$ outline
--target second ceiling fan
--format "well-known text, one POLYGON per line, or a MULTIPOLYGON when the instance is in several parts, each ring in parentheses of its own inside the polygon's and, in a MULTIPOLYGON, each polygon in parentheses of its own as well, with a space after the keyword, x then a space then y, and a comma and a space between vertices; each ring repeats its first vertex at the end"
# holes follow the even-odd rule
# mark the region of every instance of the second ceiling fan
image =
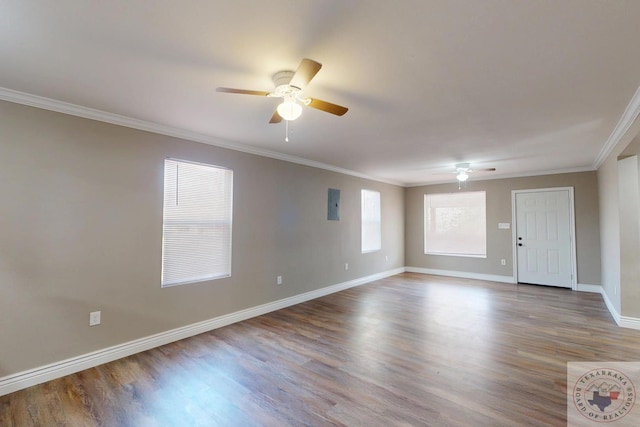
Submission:
POLYGON ((492 168, 478 169, 474 170, 470 168, 470 163, 466 162, 467 163, 456 163, 455 168, 456 179, 462 182, 466 181, 469 177, 469 173, 473 173, 475 171, 484 171, 491 172, 496 171, 496 168, 492 168))
POLYGON ((295 120, 301 115, 303 106, 307 106, 313 108, 339 116, 344 115, 348 110, 348 108, 335 104, 313 98, 305 98, 303 92, 308 84, 321 68, 322 64, 305 57, 301 62, 296 71, 280 71, 273 76, 274 88, 271 92, 220 87, 216 88, 217 92, 273 97, 278 97, 283 98, 283 102, 279 105, 268 123, 278 123, 284 120, 295 120))

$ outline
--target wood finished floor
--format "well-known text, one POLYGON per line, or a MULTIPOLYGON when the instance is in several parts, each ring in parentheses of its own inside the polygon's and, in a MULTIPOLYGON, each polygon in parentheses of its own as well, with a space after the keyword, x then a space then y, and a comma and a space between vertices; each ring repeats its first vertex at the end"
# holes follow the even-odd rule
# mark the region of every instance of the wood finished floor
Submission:
POLYGON ((0 426, 332 426, 566 426, 566 361, 640 361, 640 331, 617 328, 599 295, 528 285, 514 285, 405 273, 255 318, 4 396, 0 398, 0 426))

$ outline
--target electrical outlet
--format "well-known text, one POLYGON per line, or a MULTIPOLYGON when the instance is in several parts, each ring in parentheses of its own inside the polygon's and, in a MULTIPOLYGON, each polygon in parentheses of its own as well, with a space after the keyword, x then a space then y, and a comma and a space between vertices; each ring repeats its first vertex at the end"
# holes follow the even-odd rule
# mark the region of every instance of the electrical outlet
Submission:
POLYGON ((345 270, 348 270, 349 268, 349 264, 347 263, 345 263, 345 270))
POLYGON ((385 261, 388 262, 389 260, 389 258, 387 254, 385 257, 385 261))
POLYGON ((278 275, 277 278, 276 283, 277 281, 277 285, 282 285, 282 276, 278 275))
POLYGON ((95 326, 100 324, 101 322, 101 311, 96 311, 94 312, 90 312, 89 326, 95 326))
POLYGON ((506 259, 501 259, 501 265, 504 266, 506 265, 506 259))

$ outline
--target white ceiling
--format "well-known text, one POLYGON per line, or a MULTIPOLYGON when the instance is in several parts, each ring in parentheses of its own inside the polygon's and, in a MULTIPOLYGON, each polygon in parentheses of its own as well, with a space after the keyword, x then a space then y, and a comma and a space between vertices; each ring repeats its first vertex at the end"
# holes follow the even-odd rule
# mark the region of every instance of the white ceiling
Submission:
POLYGON ((290 0, 178 1, 130 0, 88 1, 68 0, 46 1, 7 0, 0 2, 0 87, 201 134, 218 140, 318 162, 405 185, 451 180, 454 163, 469 162, 476 168, 496 167, 497 172, 475 174, 477 178, 536 174, 555 171, 590 170, 640 84, 640 0, 434 0, 400 1, 290 0), (285 126, 267 124, 278 100, 214 92, 217 86, 264 90, 272 89, 271 75, 282 69, 295 69, 304 56, 324 64, 304 94, 349 107, 349 111, 343 118, 307 108, 300 119, 290 124, 290 142, 284 142, 285 126))

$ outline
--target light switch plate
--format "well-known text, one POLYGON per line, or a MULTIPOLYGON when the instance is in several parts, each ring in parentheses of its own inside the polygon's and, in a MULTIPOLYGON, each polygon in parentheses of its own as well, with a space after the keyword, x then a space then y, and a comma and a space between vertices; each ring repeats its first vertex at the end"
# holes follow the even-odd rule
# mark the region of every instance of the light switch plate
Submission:
POLYGON ((96 311, 94 312, 90 312, 90 321, 89 325, 91 326, 95 326, 100 324, 101 322, 101 311, 96 311))

